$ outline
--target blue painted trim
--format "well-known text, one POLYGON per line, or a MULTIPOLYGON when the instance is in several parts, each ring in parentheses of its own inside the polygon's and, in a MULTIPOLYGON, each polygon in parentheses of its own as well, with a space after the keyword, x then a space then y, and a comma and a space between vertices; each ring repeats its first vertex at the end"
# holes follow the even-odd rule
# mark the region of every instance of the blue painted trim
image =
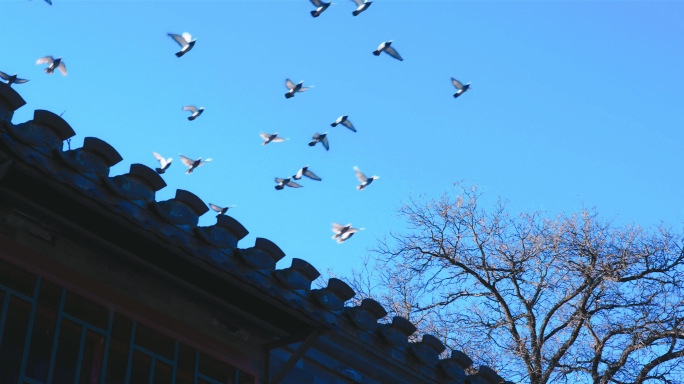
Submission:
POLYGON ((57 350, 61 327, 63 311, 65 302, 66 294, 66 289, 62 287, 62 289, 55 328, 55 334, 53 340, 53 347, 51 352, 50 359, 47 383, 52 383, 53 376, 57 350))
POLYGON ((65 313, 63 313, 62 317, 78 324, 88 329, 98 333, 102 335, 106 335, 108 331, 95 326, 69 314, 65 313))
POLYGON ((197 384, 198 383, 199 367, 200 352, 197 350, 196 349, 195 356, 195 366, 194 373, 193 384, 197 384))
POLYGON ((5 300, 2 307, 2 311, 0 315, 0 345, 2 345, 2 341, 4 328, 10 300, 11 296, 9 292, 3 290, 3 291, 5 295, 5 300))
POLYGON ((154 374, 156 359, 152 358, 154 359, 151 359, 149 377, 148 383, 150 384, 154 384, 154 374))
POLYGON ((177 371, 178 361, 179 352, 180 342, 176 340, 175 344, 174 353, 174 361, 172 367, 172 383, 170 384, 175 384, 176 382, 177 371))
POLYGON ((38 296, 41 284, 42 279, 39 277, 37 277, 36 282, 34 289, 34 296, 31 302, 31 308, 25 337, 25 341, 23 354, 19 372, 20 376, 18 377, 21 383, 24 379, 24 374, 28 358, 35 317, 36 308, 37 306, 38 296))
POLYGON ((135 344, 134 349, 143 353, 151 357, 156 360, 160 360, 165 363, 170 365, 174 365, 174 361, 164 357, 154 352, 148 350, 148 349, 136 345, 135 344))
POLYGON ((130 384, 130 379, 132 367, 132 363, 134 347, 134 343, 137 324, 137 322, 132 322, 130 342, 129 345, 128 359, 126 377, 125 383, 130 384))
POLYGON ((86 327, 82 327, 80 343, 79 344, 79 351, 77 360, 76 373, 74 382, 77 383, 79 382, 82 366, 83 355, 87 332, 87 328, 86 327))
POLYGON ((108 327, 107 332, 105 336, 105 341, 104 350, 101 368, 100 384, 104 384, 105 382, 106 374, 108 366, 108 358, 112 332, 113 324, 114 311, 110 310, 108 322, 108 327))

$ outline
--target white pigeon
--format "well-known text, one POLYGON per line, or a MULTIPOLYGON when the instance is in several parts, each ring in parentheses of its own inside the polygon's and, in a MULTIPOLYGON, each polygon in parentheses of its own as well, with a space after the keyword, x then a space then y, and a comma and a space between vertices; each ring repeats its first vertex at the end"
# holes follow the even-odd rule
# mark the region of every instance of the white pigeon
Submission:
POLYGON ((354 168, 357 177, 362 184, 358 185, 357 184, 357 189, 360 190, 364 189, 367 186, 372 183, 372 181, 379 178, 378 176, 373 176, 369 178, 367 177, 355 166, 354 168))
POLYGON ((367 9, 370 5, 371 5, 372 1, 362 0, 351 0, 357 4, 357 9, 351 13, 355 16, 356 16, 367 9))
POLYGON ((285 95, 285 97, 289 99, 290 98, 294 97, 295 93, 300 92, 302 92, 310 88, 312 88, 312 86, 306 87, 302 87, 303 81, 297 84, 294 84, 290 79, 286 79, 286 86, 289 90, 285 95))
POLYGON ((155 152, 153 152, 154 157, 160 162, 160 167, 155 169, 159 175, 160 174, 164 174, 166 170, 170 167, 172 160, 172 158, 170 158, 166 159, 159 154, 155 152))
POLYGON ((209 158, 203 161, 202 161, 201 157, 196 160, 193 160, 184 156, 180 154, 181 161, 187 166, 190 168, 184 173, 188 174, 192 173, 194 169, 206 163, 213 160, 209 158))
POLYGON ((379 56, 381 52, 385 52, 391 56, 401 61, 403 61, 403 59, 399 54, 394 48, 390 46, 392 42, 392 40, 389 41, 381 43, 377 49, 377 50, 373 51, 373 55, 379 56))
POLYGON ((322 179, 312 172, 313 171, 308 170, 308 165, 299 170, 296 175, 295 174, 292 178, 296 179, 294 180, 299 180, 304 176, 314 180, 321 181, 322 179))
POLYGON ((204 107, 200 107, 199 110, 196 106, 192 105, 190 106, 183 106, 182 110, 191 112, 191 116, 188 117, 188 120, 191 121, 195 120, 198 117, 204 112, 204 107))
POLYGON ((452 83, 458 90, 453 96, 455 97, 453 98, 457 98, 465 92, 470 88, 470 83, 464 84, 452 77, 451 79, 452 83))
POLYGON ((273 134, 267 134, 262 132, 260 135, 265 141, 261 145, 266 145, 271 142, 282 142, 288 140, 283 138, 277 137, 278 133, 277 132, 273 134))
POLYGON ((279 184, 275 186, 276 191, 277 190, 281 190, 286 186, 292 187, 295 188, 299 188, 304 187, 290 180, 295 177, 293 176, 284 179, 280 178, 275 178, 275 182, 279 184))
POLYGON ((313 11, 311 11, 311 14, 314 18, 320 16, 320 14, 326 10, 332 3, 330 2, 326 3, 320 0, 310 0, 311 2, 317 9, 313 11))
POLYGON ((181 35, 170 33, 167 34, 172 38, 182 47, 181 51, 177 52, 176 55, 177 57, 181 57, 188 52, 193 48, 195 44, 197 39, 193 39, 189 33, 186 32, 181 35))
POLYGON ((331 238, 337 240, 338 243, 342 243, 351 237, 355 233, 361 230, 364 230, 364 228, 352 228, 351 223, 344 226, 337 223, 332 223, 332 230, 335 234, 331 238))
POLYGON ((56 68, 61 72, 63 76, 67 76, 67 71, 65 65, 61 60, 61 57, 55 59, 51 56, 47 56, 41 58, 37 60, 36 64, 50 64, 44 71, 48 74, 52 74, 56 68))
POLYGON ((235 207, 235 205, 228 206, 226 207, 222 207, 209 203, 210 208, 219 213, 219 215, 223 215, 231 208, 235 207))
POLYGON ((14 83, 20 84, 25 83, 29 80, 25 79, 18 78, 16 73, 13 75, 9 75, 1 71, 0 72, 0 78, 7 81, 7 84, 11 86, 14 83))
POLYGON ((327 137, 327 133, 329 132, 322 133, 324 134, 315 133, 312 138, 313 140, 307 145, 311 146, 315 146, 320 141, 327 151, 329 150, 329 143, 327 137))
POLYGON ((340 116, 335 122, 330 125, 335 128, 338 124, 341 124, 345 126, 349 129, 354 132, 357 132, 355 128, 352 123, 348 120, 348 115, 343 115, 345 116, 340 116))

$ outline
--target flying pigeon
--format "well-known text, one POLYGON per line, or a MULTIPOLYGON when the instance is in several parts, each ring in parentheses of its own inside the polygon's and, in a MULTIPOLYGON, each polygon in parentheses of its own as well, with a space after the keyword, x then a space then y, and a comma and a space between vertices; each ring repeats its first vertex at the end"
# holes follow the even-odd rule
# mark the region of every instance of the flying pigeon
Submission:
POLYGON ((284 179, 280 178, 275 178, 275 182, 279 184, 275 186, 276 191, 277 190, 281 190, 286 186, 292 187, 295 188, 299 188, 304 187, 290 180, 295 177, 293 176, 284 179))
POLYGON ((286 139, 278 137, 277 138, 278 133, 277 132, 273 134, 260 133, 260 136, 265 140, 262 144, 262 145, 266 145, 271 142, 281 142, 290 139, 286 139))
POLYGON ((451 79, 453 85, 459 90, 453 95, 455 99, 456 98, 457 98, 465 92, 470 88, 470 83, 465 84, 465 85, 460 82, 452 77, 451 79))
POLYGON ((330 125, 333 127, 338 126, 336 125, 341 124, 345 126, 354 132, 357 132, 355 128, 352 123, 348 120, 348 115, 343 115, 345 116, 341 116, 333 123, 330 125))
POLYGON ((338 243, 342 243, 351 237, 354 233, 365 228, 359 228, 359 229, 351 227, 351 223, 344 226, 337 223, 332 223, 332 231, 336 234, 332 236, 332 239, 336 239, 338 243))
POLYGON ((18 78, 16 73, 13 75, 9 75, 1 71, 0 72, 0 78, 7 81, 7 84, 11 86, 11 84, 16 83, 18 84, 25 83, 29 80, 25 79, 18 78))
POLYGON ((367 9, 370 5, 371 5, 372 1, 365 0, 351 0, 357 4, 357 9, 351 13, 355 16, 356 16, 367 9))
POLYGON ((297 174, 292 177, 296 180, 299 180, 304 176, 314 180, 320 181, 323 180, 312 172, 312 171, 308 170, 308 166, 305 166, 298 171, 297 174))
POLYGON ((302 87, 303 81, 295 85, 290 79, 286 79, 286 86, 289 90, 285 95, 285 97, 289 99, 290 98, 294 97, 295 93, 300 92, 302 92, 312 87, 313 86, 306 87, 302 87))
POLYGON ((390 46, 392 42, 392 40, 389 41, 381 43, 377 49, 377 50, 373 51, 373 55, 379 56, 381 52, 385 52, 391 56, 401 61, 403 61, 403 59, 395 49, 390 46))
POLYGON ((367 178, 355 165, 354 169, 357 177, 362 184, 358 185, 357 184, 357 189, 360 190, 364 189, 367 186, 372 183, 372 181, 379 178, 378 176, 373 176, 369 178, 367 178))
POLYGON ((181 57, 188 52, 193 48, 195 44, 197 39, 193 39, 189 33, 186 32, 181 35, 170 33, 167 34, 172 38, 182 47, 181 51, 177 52, 176 55, 177 57, 181 57))
POLYGON ((61 60, 61 57, 55 59, 51 56, 47 56, 37 60, 36 65, 48 63, 50 65, 44 70, 48 74, 52 74, 55 69, 59 69, 63 76, 67 76, 67 71, 65 65, 61 60))
POLYGON ((159 154, 155 152, 153 152, 154 157, 160 162, 160 168, 156 168, 156 170, 158 174, 164 174, 166 170, 170 167, 172 160, 172 158, 170 158, 166 159, 159 154))
POLYGON ((223 215, 231 208, 235 207, 235 205, 228 206, 226 207, 222 207, 209 203, 210 208, 219 213, 219 215, 223 215))
POLYGON ((320 16, 320 14, 326 10, 332 3, 330 2, 326 3, 320 0, 310 0, 313 5, 317 7, 317 9, 313 11, 311 11, 311 14, 314 18, 320 16))
POLYGON ((196 106, 193 105, 189 106, 185 106, 181 109, 185 111, 190 111, 192 114, 188 118, 189 122, 194 120, 201 115, 204 111, 204 107, 200 107, 199 110, 196 106))
POLYGON ((186 157, 181 154, 180 153, 181 160, 185 165, 189 167, 189 169, 184 173, 188 174, 192 173, 194 169, 212 160, 213 159, 207 159, 203 161, 202 161, 201 157, 196 160, 193 160, 186 157))
POLYGON ((327 137, 326 137, 328 132, 322 133, 324 134, 315 133, 312 138, 313 138, 313 142, 312 140, 308 145, 311 146, 315 146, 316 143, 321 142, 327 152, 329 149, 329 145, 327 137))

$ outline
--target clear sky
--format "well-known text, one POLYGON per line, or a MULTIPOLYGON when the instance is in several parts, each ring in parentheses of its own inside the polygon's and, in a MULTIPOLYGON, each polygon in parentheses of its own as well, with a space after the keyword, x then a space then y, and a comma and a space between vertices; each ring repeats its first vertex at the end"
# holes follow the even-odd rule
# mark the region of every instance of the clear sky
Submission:
MULTIPOLYGON (((251 232, 239 245, 247 249, 260 236, 279 244, 287 256, 277 267, 288 267, 292 257, 304 258, 322 272, 330 268, 340 274, 348 273, 387 232, 405 227, 395 211, 410 195, 439 196, 459 180, 479 185, 488 200, 507 199, 513 212, 542 210, 551 215, 595 206, 603 216, 648 227, 663 222, 681 230, 684 219, 684 23, 684 1, 426 1, 376 0, 368 10, 353 18, 354 3, 338 0, 315 20, 309 13, 314 8, 308 0, 244 1, 168 1, 54 0, 52 7, 41 0, 0 0, 0 71, 31 80, 13 86, 28 103, 13 116, 15 125, 31 119, 34 108, 60 113, 76 132, 71 148, 81 147, 84 137, 93 136, 109 142, 125 159, 110 170, 112 176, 127 172, 132 162, 157 167, 152 151, 175 159, 164 177, 168 186, 157 193, 157 201, 173 198, 176 189, 188 189, 207 203, 238 206, 228 212, 251 232), (274 177, 288 177, 307 164, 324 181, 302 180, 304 188, 275 191, 274 177), (46 55, 62 56, 69 75, 46 75, 35 60, 46 55), (194 49, 179 59, 174 54, 180 48, 167 34, 188 32, 198 39, 194 49), (341 245, 332 240, 332 222, 366 228, 341 245), (186 176, 178 154, 214 160, 186 176), (290 99, 284 98, 286 78, 315 87, 290 99), (370 53, 388 39, 405 60, 401 62, 383 54, 377 58, 370 53), (359 192, 353 166, 381 178, 359 192), (315 132, 329 132, 330 151, 306 145, 315 132), (472 89, 456 100, 450 77, 472 83, 472 89), (276 133, 291 140, 262 146, 259 132, 276 133), (329 125, 340 115, 348 115, 359 132, 329 125), (191 123, 183 105, 205 106, 204 114, 191 123)), ((202 226, 216 222, 212 210, 199 219, 202 226)))

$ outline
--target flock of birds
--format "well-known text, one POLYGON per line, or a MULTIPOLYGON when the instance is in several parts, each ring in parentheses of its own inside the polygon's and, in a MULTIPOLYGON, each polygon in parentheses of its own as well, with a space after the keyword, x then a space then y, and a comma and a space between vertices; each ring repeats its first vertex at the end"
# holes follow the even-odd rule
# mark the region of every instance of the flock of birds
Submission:
MULTIPOLYGON (((275 190, 282 190, 286 187, 299 188, 303 186, 292 180, 299 181, 304 177, 317 181, 323 180, 306 166, 300 169, 292 176, 285 178, 275 178, 275 190)), ((180 34, 170 33, 168 34, 182 49, 174 54, 180 58, 192 50, 198 40, 193 38, 188 32, 180 34)), ((49 64, 44 70, 48 74, 52 74, 56 69, 66 77, 67 73, 65 64, 60 57, 45 56, 36 61, 36 65, 49 64)), ((343 225, 334 222, 331 229, 335 234, 331 237, 339 243, 346 241, 355 233, 365 228, 353 228, 351 224, 343 225)), ((190 175, 197 168, 211 161, 213 159, 191 159, 179 153, 182 164, 188 167, 185 173, 190 175)), ((382 42, 372 54, 378 56, 383 52, 402 62, 404 60, 393 46, 391 41, 382 42)), ((286 78, 285 85, 288 90, 285 94, 287 100, 298 94, 312 88, 312 86, 304 87, 302 80, 297 84, 286 78)), ((361 191, 380 177, 376 176, 367 177, 355 166, 356 176, 361 183, 355 187, 361 191)), ((159 174, 164 174, 171 165, 173 159, 164 157, 153 151, 153 155, 160 165, 155 171, 159 174)), ((329 149, 328 132, 322 133, 316 132, 308 145, 313 147, 320 142, 327 152, 329 149)), ((334 3, 318 0, 309 0, 317 8, 310 12, 314 18, 318 17, 334 3)), ((27 83, 27 79, 19 78, 17 74, 9 75, 0 70, 0 78, 6 81, 8 85, 27 83)), ((263 140, 262 145, 290 140, 278 136, 278 132, 271 134, 261 132, 260 135, 263 140)), ((341 124, 353 132, 357 132, 348 115, 344 115, 337 118, 330 126, 335 127, 341 124)), ((182 107, 182 111, 187 111, 191 113, 187 120, 193 121, 202 115, 204 108, 192 105, 182 107)), ((456 99, 470 88, 470 83, 464 84, 452 77, 451 81, 457 92, 453 95, 456 99)), ((356 16, 368 9, 372 2, 367 0, 352 0, 358 7, 351 13, 356 16)), ((221 215, 225 214, 232 206, 221 207, 210 203, 209 207, 221 215)), ((45 0, 48 4, 52 5, 52 0, 45 0)))

